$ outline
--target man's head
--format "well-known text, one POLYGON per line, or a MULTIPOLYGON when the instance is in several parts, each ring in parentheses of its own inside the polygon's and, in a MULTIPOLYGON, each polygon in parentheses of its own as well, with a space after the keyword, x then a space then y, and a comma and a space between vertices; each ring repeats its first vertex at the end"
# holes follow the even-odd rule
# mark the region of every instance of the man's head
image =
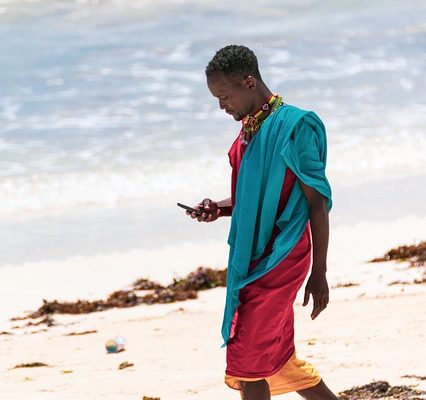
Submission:
POLYGON ((250 49, 244 46, 230 45, 219 50, 206 67, 207 82, 209 89, 214 97, 218 98, 219 102, 220 108, 224 110, 238 121, 247 115, 256 111, 259 94, 259 84, 263 84, 259 70, 256 56, 250 49))

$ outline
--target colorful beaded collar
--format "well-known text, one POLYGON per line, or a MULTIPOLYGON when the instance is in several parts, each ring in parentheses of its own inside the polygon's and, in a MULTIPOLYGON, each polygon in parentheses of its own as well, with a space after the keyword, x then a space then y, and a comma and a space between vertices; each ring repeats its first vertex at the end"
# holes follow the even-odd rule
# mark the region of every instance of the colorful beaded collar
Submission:
POLYGON ((247 145, 260 128, 263 123, 267 117, 271 114, 278 108, 284 104, 282 97, 273 93, 267 100, 257 112, 253 115, 248 115, 242 119, 242 127, 241 131, 240 138, 243 143, 247 145))

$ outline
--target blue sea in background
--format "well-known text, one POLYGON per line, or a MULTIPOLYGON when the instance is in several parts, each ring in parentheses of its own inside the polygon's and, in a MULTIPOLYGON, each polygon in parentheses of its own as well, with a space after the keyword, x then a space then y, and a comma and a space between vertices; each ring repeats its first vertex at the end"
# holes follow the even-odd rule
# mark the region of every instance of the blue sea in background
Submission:
POLYGON ((331 217, 334 225, 426 214, 426 1, 301 0, 221 1, 201 0, 107 0, 40 0, 24 1, 0 0, 0 265, 148 248, 174 243, 226 239, 228 220, 213 224, 195 224, 174 205, 178 201, 193 205, 206 196, 216 199, 229 197, 230 175, 227 152, 240 127, 220 109, 205 85, 204 68, 216 50, 228 44, 244 44, 256 51, 265 82, 288 103, 316 111, 328 127, 328 173, 334 189, 335 208, 331 217))

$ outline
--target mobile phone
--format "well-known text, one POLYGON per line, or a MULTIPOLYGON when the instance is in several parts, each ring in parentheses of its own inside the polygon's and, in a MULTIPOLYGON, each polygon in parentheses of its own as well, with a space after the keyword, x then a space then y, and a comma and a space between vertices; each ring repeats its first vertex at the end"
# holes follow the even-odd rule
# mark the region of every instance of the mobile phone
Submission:
POLYGON ((193 208, 178 202, 177 205, 178 206, 192 213, 193 212, 197 214, 195 215, 200 215, 204 212, 200 210, 198 210, 193 208))

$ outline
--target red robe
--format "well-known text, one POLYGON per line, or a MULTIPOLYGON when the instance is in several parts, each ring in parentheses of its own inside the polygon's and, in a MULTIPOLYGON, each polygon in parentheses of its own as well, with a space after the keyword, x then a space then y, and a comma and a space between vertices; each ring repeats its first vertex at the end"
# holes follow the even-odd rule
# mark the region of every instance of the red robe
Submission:
MULTIPOLYGON (((294 352, 294 323, 293 304, 297 293, 304 281, 310 267, 311 259, 311 238, 309 222, 300 240, 288 256, 271 271, 240 290, 240 304, 237 309, 234 316, 231 329, 231 337, 227 345, 227 375, 250 378, 262 378, 271 376, 278 372, 290 358, 294 352)), ((234 206, 236 185, 239 169, 244 152, 247 146, 243 144, 238 136, 231 147, 228 154, 232 170, 232 205, 234 206)), ((287 169, 285 176, 277 213, 277 217, 283 212, 297 178, 291 170, 287 169)), ((251 262, 249 270, 253 269, 272 249, 273 242, 280 231, 276 224, 272 236, 263 254, 256 260, 251 262)))

